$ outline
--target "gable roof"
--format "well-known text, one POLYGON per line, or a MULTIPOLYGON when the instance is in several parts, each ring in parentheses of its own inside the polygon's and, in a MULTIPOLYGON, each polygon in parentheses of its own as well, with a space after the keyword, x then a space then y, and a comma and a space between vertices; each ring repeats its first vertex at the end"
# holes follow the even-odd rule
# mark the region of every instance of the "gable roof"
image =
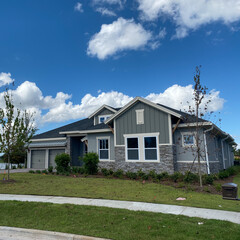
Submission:
POLYGON ((128 109, 134 104, 138 101, 142 102, 155 108, 162 111, 174 116, 181 118, 182 116, 179 112, 173 111, 175 110, 171 109, 159 104, 156 104, 146 99, 139 97, 135 97, 135 98, 118 111, 115 114, 105 121, 106 125, 107 124, 120 115, 128 109))
POLYGON ((107 105, 104 105, 99 108, 88 117, 89 119, 93 117, 99 112, 103 110, 105 108, 113 112, 114 113, 115 113, 120 109, 118 108, 114 108, 107 105))
POLYGON ((105 124, 104 123, 100 124, 94 126, 93 121, 93 119, 89 119, 87 118, 61 127, 42 133, 34 136, 33 137, 32 139, 36 139, 55 138, 60 138, 65 137, 65 136, 64 132, 83 131, 87 131, 104 129, 108 129, 108 126, 105 124), (61 131, 61 135, 60 133, 61 131))

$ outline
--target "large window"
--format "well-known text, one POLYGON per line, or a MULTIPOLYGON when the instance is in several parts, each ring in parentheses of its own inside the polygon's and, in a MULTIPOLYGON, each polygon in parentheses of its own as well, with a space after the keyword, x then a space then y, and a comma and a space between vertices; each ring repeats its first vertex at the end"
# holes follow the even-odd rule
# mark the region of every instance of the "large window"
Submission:
POLYGON ((183 136, 183 146, 188 146, 186 147, 190 146, 194 146, 195 144, 195 138, 193 134, 183 134, 182 138, 183 136))
POLYGON ((133 161, 146 162, 159 162, 159 142, 158 144, 159 133, 150 133, 146 134, 140 133, 138 134, 128 134, 124 135, 125 139, 125 155, 126 161, 135 162, 133 161))
POLYGON ((153 136, 155 137, 144 137, 144 146, 145 160, 156 160, 158 159, 157 152, 158 152, 157 149, 157 137, 153 136))
POLYGON ((98 149, 99 159, 102 160, 109 160, 109 139, 98 139, 98 149))
POLYGON ((139 157, 138 140, 137 136, 135 139, 135 137, 133 138, 127 138, 127 159, 130 160, 139 160, 139 157))

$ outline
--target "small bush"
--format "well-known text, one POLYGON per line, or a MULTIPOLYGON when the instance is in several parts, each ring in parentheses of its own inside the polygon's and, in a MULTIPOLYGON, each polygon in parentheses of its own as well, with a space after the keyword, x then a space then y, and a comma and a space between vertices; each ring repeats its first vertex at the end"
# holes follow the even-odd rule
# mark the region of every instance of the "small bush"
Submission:
POLYGON ((114 171, 111 169, 109 169, 109 175, 113 175, 114 171))
POLYGON ((32 170, 29 170, 29 173, 36 173, 32 170))
POLYGON ((110 174, 108 169, 104 168, 103 169, 102 167, 101 172, 104 176, 109 176, 110 174))
POLYGON ((149 178, 148 174, 143 174, 141 178, 143 180, 148 180, 149 178))
POLYGON ((84 167, 80 167, 79 169, 78 167, 78 173, 80 174, 84 174, 85 172, 85 171, 84 167))
POLYGON ((57 172, 60 173, 69 172, 70 168, 69 166, 70 162, 70 158, 69 154, 63 153, 61 154, 59 154, 55 157, 56 167, 57 172))
POLYGON ((78 172, 78 167, 72 167, 71 170, 72 173, 77 174, 78 172))
POLYGON ((195 174, 189 171, 185 173, 184 178, 183 180, 185 181, 183 182, 190 183, 198 182, 199 178, 198 180, 198 175, 195 174))
POLYGON ((214 176, 212 175, 204 175, 202 176, 203 182, 204 185, 208 184, 212 185, 214 181, 214 176))
POLYGON ((124 173, 123 170, 119 169, 117 171, 113 173, 113 176, 118 178, 122 178, 124 173))
POLYGON ((91 174, 91 175, 99 173, 98 172, 98 168, 99 158, 97 154, 93 152, 88 152, 90 153, 85 154, 83 158, 85 173, 87 174, 91 174))
POLYGON ((139 169, 137 172, 137 176, 140 178, 143 178, 141 177, 145 175, 145 173, 141 170, 143 169, 139 169))
POLYGON ((137 173, 131 172, 128 171, 126 174, 126 176, 130 179, 135 179, 133 180, 137 179, 137 173))
POLYGON ((163 172, 162 174, 162 178, 166 180, 167 179, 169 178, 169 174, 167 172, 163 172))
POLYGON ((156 177, 159 181, 163 179, 163 177, 162 173, 158 174, 157 173, 156 177))
POLYGON ((43 175, 44 174, 48 174, 48 171, 46 170, 42 170, 43 175))
POLYGON ((210 190, 206 185, 203 190, 206 192, 210 193, 210 190))
POLYGON ((20 163, 18 166, 19 169, 22 169, 23 167, 20 163))
POLYGON ((219 183, 215 185, 215 188, 219 193, 222 189, 222 187, 220 183, 219 183))
POLYGON ((38 174, 41 174, 41 171, 39 170, 34 171, 38 174))
POLYGON ((184 180, 183 179, 183 174, 179 172, 175 172, 175 173, 169 176, 171 180, 173 180, 176 184, 176 182, 184 180))
POLYGON ((218 175, 219 179, 222 179, 230 177, 229 176, 229 172, 225 170, 221 170, 223 171, 220 171, 218 175))
POLYGON ((155 179, 157 178, 157 174, 156 174, 155 170, 151 170, 148 175, 150 178, 155 179))
POLYGON ((231 167, 226 170, 229 174, 229 176, 233 176, 233 175, 237 174, 238 171, 237 170, 235 167, 231 167))
POLYGON ((14 165, 13 164, 12 169, 16 169, 16 166, 14 165))
POLYGON ((48 172, 51 173, 53 172, 53 166, 49 166, 48 168, 48 172))

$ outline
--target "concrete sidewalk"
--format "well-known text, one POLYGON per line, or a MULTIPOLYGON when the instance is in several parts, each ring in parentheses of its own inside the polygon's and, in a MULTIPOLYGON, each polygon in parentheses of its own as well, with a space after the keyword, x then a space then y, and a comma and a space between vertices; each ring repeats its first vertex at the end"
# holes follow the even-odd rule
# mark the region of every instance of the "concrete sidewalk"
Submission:
POLYGON ((83 198, 67 197, 46 196, 26 195, 0 194, 0 200, 15 200, 19 201, 40 202, 48 203, 65 204, 86 205, 90 206, 107 207, 113 208, 124 209, 135 211, 144 211, 151 212, 168 214, 181 215, 192 217, 197 217, 207 219, 224 220, 239 224, 240 224, 240 212, 235 212, 219 210, 200 208, 181 206, 149 203, 141 202, 124 201, 114 200, 92 199, 83 198))
POLYGON ((0 225, 0 240, 50 240, 105 240, 101 238, 99 238, 91 237, 79 235, 63 233, 57 232, 47 231, 28 229, 23 228, 7 227, 1 227, 0 225))

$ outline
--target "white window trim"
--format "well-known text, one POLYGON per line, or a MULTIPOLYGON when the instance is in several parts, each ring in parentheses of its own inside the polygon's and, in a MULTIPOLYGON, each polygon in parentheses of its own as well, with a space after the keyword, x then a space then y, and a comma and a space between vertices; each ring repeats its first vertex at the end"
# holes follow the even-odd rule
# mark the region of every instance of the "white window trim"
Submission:
POLYGON ((140 152, 139 143, 140 145, 139 137, 137 136, 127 136, 129 137, 125 137, 125 160, 128 162, 140 162, 140 152), (133 150, 138 150, 138 160, 129 160, 128 158, 128 154, 127 139, 129 138, 137 138, 138 140, 138 148, 130 148, 133 150))
POLYGON ((128 162, 133 162, 150 163, 155 162, 153 163, 158 163, 160 162, 160 158, 159 141, 159 132, 155 133, 150 133, 132 134, 125 134, 123 135, 125 139, 125 161, 128 162), (144 137, 156 137, 157 139, 157 160, 145 160, 145 154, 144 141, 144 137), (139 160, 128 160, 127 151, 127 138, 138 138, 138 142, 139 160))
POLYGON ((195 133, 190 133, 186 132, 182 133, 184 132, 181 133, 182 137, 182 146, 186 148, 191 147, 195 147, 196 145, 196 140, 195 133), (184 136, 187 135, 193 136, 194 143, 192 144, 187 144, 187 146, 184 142, 184 136))
POLYGON ((109 114, 107 115, 99 115, 98 118, 98 124, 100 124, 100 118, 104 118, 103 124, 107 119, 109 116, 109 119, 112 115, 113 114, 109 114))
POLYGON ((144 161, 149 162, 159 162, 159 146, 158 141, 159 137, 157 136, 143 136, 143 143, 144 157, 144 161), (148 149, 156 149, 157 151, 157 158, 155 161, 154 159, 146 160, 145 154, 145 150, 148 149), (156 137, 156 148, 145 148, 145 141, 144 141, 146 137, 156 137))
POLYGON ((137 125, 141 125, 144 124, 144 113, 144 109, 139 109, 134 111, 136 111, 136 123, 137 125), (142 115, 143 119, 141 120, 143 120, 141 123, 138 118, 138 113, 142 113, 142 115))
POLYGON ((97 153, 99 156, 99 161, 104 161, 102 162, 107 161, 113 161, 109 159, 111 159, 110 154, 110 148, 111 150, 110 145, 110 137, 108 136, 103 136, 101 137, 96 137, 97 145, 97 153), (100 153, 99 144, 99 140, 103 140, 106 139, 108 140, 108 159, 100 159, 100 153))

